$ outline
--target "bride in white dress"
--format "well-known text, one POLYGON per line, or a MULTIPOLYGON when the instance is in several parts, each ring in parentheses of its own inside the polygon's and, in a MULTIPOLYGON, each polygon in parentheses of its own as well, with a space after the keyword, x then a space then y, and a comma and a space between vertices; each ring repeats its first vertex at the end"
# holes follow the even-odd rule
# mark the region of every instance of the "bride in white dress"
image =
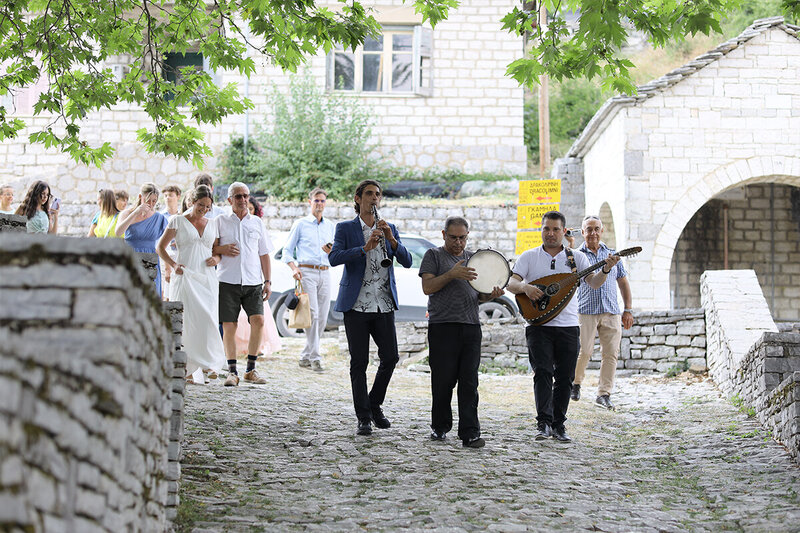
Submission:
POLYGON ((169 300, 183 302, 183 328, 182 339, 188 359, 186 371, 188 376, 195 374, 194 383, 203 383, 202 369, 211 369, 217 371, 225 365, 224 348, 218 327, 218 301, 219 283, 214 269, 221 257, 212 255, 212 246, 216 238, 216 226, 203 216, 212 208, 211 190, 206 185, 200 185, 190 193, 193 204, 190 212, 172 217, 158 243, 157 250, 159 257, 173 269, 170 285, 169 300), (177 260, 173 260, 166 251, 167 247, 174 238, 177 248, 177 260))

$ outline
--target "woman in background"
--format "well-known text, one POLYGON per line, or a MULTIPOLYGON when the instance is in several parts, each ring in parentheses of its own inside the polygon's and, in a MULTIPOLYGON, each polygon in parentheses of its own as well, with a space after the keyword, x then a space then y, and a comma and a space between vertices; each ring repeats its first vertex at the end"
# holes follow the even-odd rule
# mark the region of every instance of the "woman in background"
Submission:
POLYGON ((193 192, 193 205, 190 211, 182 215, 176 215, 171 218, 166 230, 159 240, 157 249, 160 257, 173 270, 169 300, 183 302, 183 340, 188 359, 187 366, 187 382, 198 383, 203 381, 201 369, 219 370, 226 363, 222 341, 217 329, 219 283, 214 268, 222 257, 212 254, 212 246, 217 236, 216 224, 205 217, 212 204, 211 190, 206 185, 200 185, 193 192), (166 247, 174 240, 177 246, 177 259, 170 256, 166 247))
MULTIPOLYGON (((132 207, 125 209, 119 216, 115 231, 117 236, 124 236, 125 240, 136 252, 151 253, 156 253, 156 241, 160 238, 167 226, 166 216, 154 210, 160 194, 158 188, 152 183, 144 183, 141 188, 136 204, 132 207)), ((162 299, 160 268, 159 263, 155 281, 156 293, 162 299)))
POLYGON ((100 208, 99 212, 95 214, 87 237, 110 238, 116 238, 116 225, 118 220, 119 212, 117 208, 114 191, 110 189, 101 189, 98 193, 97 203, 100 208))
MULTIPOLYGON (((264 301, 264 323, 263 336, 258 355, 269 355, 281 349, 281 342, 268 301, 264 301)), ((247 354, 250 331, 250 326, 246 313, 242 309, 238 318, 238 323, 235 337, 238 354, 247 354)), ((249 213, 260 218, 263 216, 263 209, 254 197, 250 195, 248 207, 249 213)), ((266 233, 269 252, 274 249, 270 236, 266 233)))
POLYGON ((16 211, 16 214, 27 218, 26 229, 28 233, 44 233, 57 234, 58 212, 60 206, 56 205, 51 208, 50 204, 51 196, 49 185, 45 181, 37 180, 29 188, 23 201, 16 211))

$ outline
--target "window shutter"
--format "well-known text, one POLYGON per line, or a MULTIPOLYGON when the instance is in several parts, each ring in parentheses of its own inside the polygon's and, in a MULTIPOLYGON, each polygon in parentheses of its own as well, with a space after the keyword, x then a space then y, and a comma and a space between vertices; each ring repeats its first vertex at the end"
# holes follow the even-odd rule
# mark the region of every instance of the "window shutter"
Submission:
POLYGON ((433 96, 433 33, 432 29, 419 26, 414 26, 414 68, 413 77, 415 94, 426 96, 433 96))

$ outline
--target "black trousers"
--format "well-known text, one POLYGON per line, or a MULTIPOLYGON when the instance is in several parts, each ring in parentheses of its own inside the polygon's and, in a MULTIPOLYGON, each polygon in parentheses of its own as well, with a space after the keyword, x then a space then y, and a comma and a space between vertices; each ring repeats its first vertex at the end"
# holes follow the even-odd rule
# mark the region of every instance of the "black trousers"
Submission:
POLYGON ((528 326, 526 330, 526 339, 529 352, 529 360, 534 372, 534 394, 537 413, 538 424, 546 423, 554 427, 561 427, 565 422, 580 344, 579 326, 569 327, 528 326))
POLYGON ((431 371, 432 409, 431 428, 437 431, 447 432, 452 429, 453 421, 451 405, 452 392, 457 382, 458 414, 458 435, 460 439, 467 440, 480 437, 480 426, 478 418, 478 370, 480 362, 482 333, 480 325, 456 323, 429 323, 428 331, 429 351, 429 363, 431 371))
POLYGON ((356 416, 361 421, 371 419, 373 407, 379 407, 383 404, 388 386, 395 367, 399 359, 398 354, 394 316, 394 312, 384 313, 367 313, 351 310, 344 313, 344 322, 350 355, 350 375, 353 398, 356 416), (379 366, 371 390, 367 392, 366 370, 369 362, 369 340, 371 336, 378 348, 379 366))

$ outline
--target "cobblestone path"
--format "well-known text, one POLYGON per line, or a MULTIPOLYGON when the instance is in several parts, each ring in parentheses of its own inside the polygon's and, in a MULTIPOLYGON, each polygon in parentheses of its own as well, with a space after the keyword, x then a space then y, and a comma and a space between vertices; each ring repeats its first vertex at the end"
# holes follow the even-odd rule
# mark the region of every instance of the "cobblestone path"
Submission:
POLYGON ((185 441, 178 529, 182 531, 391 531, 396 530, 489 531, 800 531, 800 471, 782 447, 766 437, 756 422, 720 396, 712 382, 701 378, 621 377, 613 398, 619 410, 609 413, 593 406, 592 373, 583 387, 587 398, 571 403, 567 428, 573 443, 534 442, 534 412, 530 376, 481 376, 480 411, 485 449, 463 449, 454 432, 444 443, 429 441, 429 375, 398 368, 390 386, 385 411, 394 424, 390 430, 378 430, 370 437, 356 437, 346 358, 338 355, 325 356, 326 371, 320 374, 299 368, 294 355, 300 348, 292 344, 258 364, 268 383, 263 386, 244 385, 226 390, 220 382, 187 389, 185 441))

